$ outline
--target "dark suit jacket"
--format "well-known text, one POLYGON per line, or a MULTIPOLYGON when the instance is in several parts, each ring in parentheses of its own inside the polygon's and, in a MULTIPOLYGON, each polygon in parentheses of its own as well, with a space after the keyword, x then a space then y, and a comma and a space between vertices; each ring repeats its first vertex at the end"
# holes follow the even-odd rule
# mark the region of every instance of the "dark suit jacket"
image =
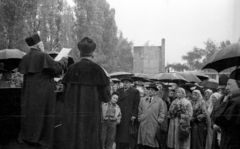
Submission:
POLYGON ((117 103, 119 106, 121 110, 122 115, 121 122, 117 127, 116 138, 116 142, 118 142, 129 143, 130 137, 129 131, 129 127, 132 125, 131 118, 132 116, 136 117, 136 120, 134 121, 137 121, 138 112, 138 108, 140 100, 140 95, 138 90, 134 88, 130 87, 125 93, 123 88, 118 89, 117 91, 119 94, 119 98, 117 103))

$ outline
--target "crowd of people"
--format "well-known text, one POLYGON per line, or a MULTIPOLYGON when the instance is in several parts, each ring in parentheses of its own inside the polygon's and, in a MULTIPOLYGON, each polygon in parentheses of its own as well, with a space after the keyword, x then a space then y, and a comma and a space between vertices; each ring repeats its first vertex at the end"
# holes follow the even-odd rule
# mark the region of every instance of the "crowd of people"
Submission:
MULTIPOLYGON (((214 91, 210 89, 201 87, 197 85, 178 85, 174 84, 170 86, 158 81, 149 85, 145 85, 142 83, 134 83, 130 78, 126 79, 124 78, 119 82, 112 83, 112 92, 118 92, 119 88, 129 89, 126 84, 129 84, 130 88, 134 88, 139 91, 140 97, 140 101, 138 107, 138 116, 137 120, 139 124, 135 126, 138 131, 135 143, 137 145, 131 149, 140 148, 146 149, 150 148, 171 149, 228 149, 232 148, 236 149, 240 148, 240 127, 239 122, 240 114, 239 110, 240 102, 239 96, 240 96, 239 76, 240 70, 238 69, 231 73, 230 77, 224 74, 219 77, 219 85, 218 90, 214 91)), ((120 110, 125 112, 126 106, 121 105, 122 101, 121 100, 116 103, 119 104, 120 110)), ((121 135, 122 131, 118 131, 120 125, 121 128, 121 124, 116 124, 117 134, 115 135, 121 135)), ((116 137, 115 140, 117 149, 120 148, 117 144, 122 141, 116 137)), ((130 120, 130 118, 122 115, 122 119, 126 119, 130 120)), ((126 96, 120 92, 120 99, 126 96)), ((128 139, 125 143, 130 143, 128 139)), ((103 144, 107 143, 104 139, 103 144)), ((106 147, 106 149, 110 149, 111 147, 106 147)), ((129 126, 124 129, 128 130, 129 126)), ((133 107, 130 103, 129 107, 133 107)))
POLYGON ((230 76, 222 75, 219 79, 219 89, 216 93, 210 89, 204 89, 196 85, 192 86, 173 84, 170 86, 158 81, 152 82, 146 86, 141 83, 134 83, 130 76, 123 77, 120 82, 112 82, 102 67, 92 61, 94 51, 97 45, 93 40, 87 37, 83 38, 77 45, 80 52, 80 60, 67 68, 68 61, 66 56, 59 61, 53 60, 48 54, 44 52, 44 46, 38 33, 24 39, 30 48, 30 50, 22 59, 19 66, 18 71, 24 75, 22 87, 21 106, 21 128, 18 139, 18 144, 21 148, 58 149, 114 149, 150 149, 154 148, 159 149, 240 149, 240 69, 235 70, 230 76), (56 100, 54 76, 55 77, 68 68, 62 80, 63 87, 61 96, 61 100, 63 104, 60 123, 56 124, 55 116, 56 100))

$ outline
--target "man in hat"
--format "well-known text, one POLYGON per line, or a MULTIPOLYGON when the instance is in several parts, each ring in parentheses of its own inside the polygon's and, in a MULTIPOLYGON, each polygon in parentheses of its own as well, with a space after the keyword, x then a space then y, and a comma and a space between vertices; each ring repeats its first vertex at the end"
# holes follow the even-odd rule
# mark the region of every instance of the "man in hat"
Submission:
POLYGON ((158 88, 157 88, 156 84, 152 83, 147 87, 148 93, 148 97, 141 99, 139 106, 138 121, 140 122, 138 138, 138 142, 140 149, 144 149, 157 148, 159 147, 160 136, 157 133, 157 131, 161 132, 160 131, 160 125, 164 120, 164 104, 162 99, 157 96, 158 92, 158 88), (157 137, 156 134, 158 135, 157 137))
POLYGON ((240 148, 240 69, 236 69, 238 70, 235 70, 231 73, 227 83, 226 90, 228 91, 228 95, 224 97, 223 101, 222 102, 217 108, 215 112, 215 124, 219 126, 221 129, 221 136, 220 149, 236 149, 240 148))
POLYGON ((130 128, 138 127, 137 114, 138 116, 138 109, 140 98, 140 94, 138 90, 130 86, 133 82, 131 78, 132 77, 127 76, 123 78, 122 77, 121 81, 123 84, 123 88, 118 89, 117 91, 119 94, 119 99, 117 103, 121 109, 122 115, 121 123, 118 125, 116 135, 116 149, 129 149, 131 145, 131 149, 132 149, 136 148, 137 142, 137 131, 130 134, 130 128))
POLYGON ((64 77, 62 82, 64 85, 63 98, 64 104, 61 130, 59 138, 60 139, 59 143, 56 147, 56 149, 102 149, 101 140, 101 102, 109 102, 111 98, 110 89, 110 80, 102 67, 92 61, 93 53, 96 48, 96 43, 91 39, 85 36, 78 44, 78 48, 80 52, 80 61, 70 66, 64 77))
POLYGON ((44 50, 39 34, 35 34, 31 36, 24 39, 30 48, 30 50, 22 59, 19 65, 18 71, 24 75, 22 91, 21 102, 21 128, 18 140, 21 145, 26 146, 37 146, 41 148, 45 148, 52 149, 53 136, 54 124, 55 120, 54 118, 56 98, 54 97, 56 96, 54 92, 56 88, 54 81, 54 77, 62 72, 62 70, 66 68, 67 64, 67 58, 65 57, 61 60, 57 62, 52 59, 49 55, 43 52, 44 50))

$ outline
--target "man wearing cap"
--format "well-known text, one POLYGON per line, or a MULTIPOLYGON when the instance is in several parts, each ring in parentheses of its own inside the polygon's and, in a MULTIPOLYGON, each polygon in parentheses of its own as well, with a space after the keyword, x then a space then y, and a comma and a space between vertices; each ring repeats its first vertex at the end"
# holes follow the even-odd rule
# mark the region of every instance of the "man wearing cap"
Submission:
POLYGON ((159 148, 159 143, 156 135, 158 127, 160 127, 160 125, 164 120, 164 104, 162 99, 157 96, 158 92, 158 89, 156 85, 157 84, 151 83, 148 88, 147 86, 149 96, 145 98, 141 99, 139 106, 138 120, 140 123, 138 139, 138 142, 140 149, 159 148))
POLYGON ((138 116, 138 109, 140 98, 140 94, 138 90, 132 87, 131 86, 131 85, 133 82, 131 78, 132 77, 127 76, 121 79, 121 80, 123 84, 123 88, 118 89, 117 92, 120 94, 119 99, 117 103, 121 109, 122 115, 121 123, 118 125, 116 135, 116 149, 129 149, 131 145, 131 149, 132 149, 136 148, 137 142, 137 130, 135 133, 131 134, 130 133, 130 127, 138 127, 137 114, 138 116))
POLYGON ((51 149, 52 147, 53 136, 54 124, 55 121, 54 116, 56 100, 54 91, 56 88, 54 81, 54 77, 62 72, 62 70, 66 68, 67 64, 67 58, 63 58, 63 59, 57 62, 52 59, 49 55, 43 52, 44 50, 39 34, 35 34, 30 37, 27 37, 25 40, 29 47, 30 47, 30 51, 23 57, 19 65, 18 71, 24 75, 22 91, 21 100, 21 128, 18 140, 19 143, 24 146, 37 146, 41 148, 47 148, 51 149))
POLYGON ((80 61, 70 66, 64 77, 62 82, 64 85, 63 98, 64 104, 61 130, 59 138, 60 139, 59 143, 56 147, 56 149, 102 149, 101 140, 101 102, 109 102, 111 98, 110 91, 110 80, 102 67, 92 61, 93 53, 96 48, 96 44, 91 38, 85 37, 77 45, 80 52, 80 61))
POLYGON ((225 96, 222 102, 217 108, 215 112, 215 124, 219 126, 221 129, 221 136, 220 149, 239 149, 240 147, 240 69, 237 69, 232 72, 228 80, 226 89, 228 90, 229 94, 225 96))

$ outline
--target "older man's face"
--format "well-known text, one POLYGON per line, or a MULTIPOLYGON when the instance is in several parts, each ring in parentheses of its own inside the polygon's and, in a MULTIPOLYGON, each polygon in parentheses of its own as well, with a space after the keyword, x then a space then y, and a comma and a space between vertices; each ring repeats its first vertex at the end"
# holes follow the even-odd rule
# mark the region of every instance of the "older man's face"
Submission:
POLYGON ((123 88, 126 89, 127 89, 131 86, 131 82, 127 80, 123 80, 122 84, 123 82, 123 88))
POLYGON ((228 90, 230 95, 233 96, 231 95, 235 95, 239 93, 240 93, 240 89, 237 84, 236 80, 232 79, 229 79, 227 83, 226 91, 227 90, 228 90))

